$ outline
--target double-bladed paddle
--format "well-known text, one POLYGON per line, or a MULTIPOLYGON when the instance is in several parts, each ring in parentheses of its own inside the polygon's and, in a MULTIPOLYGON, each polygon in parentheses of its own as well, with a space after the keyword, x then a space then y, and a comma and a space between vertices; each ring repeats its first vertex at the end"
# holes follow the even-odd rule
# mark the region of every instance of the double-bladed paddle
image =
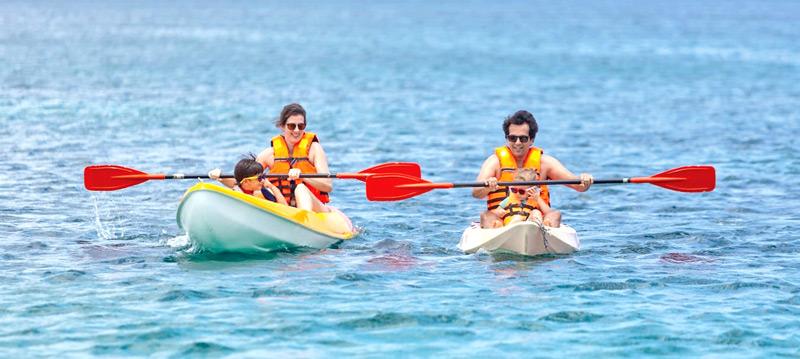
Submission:
MULTIPOLYGON (((149 174, 133 169, 117 165, 92 165, 84 168, 84 185, 87 190, 96 191, 113 191, 133 186, 149 180, 184 179, 194 179, 209 178, 208 174, 165 174, 161 173, 149 174)), ((356 173, 331 173, 301 174, 299 178, 322 178, 355 179, 365 181, 371 176, 379 174, 387 175, 391 174, 419 178, 421 174, 420 167, 417 163, 409 162, 388 162, 368 168, 356 173)), ((280 178, 287 178, 288 174, 263 174, 267 177, 280 178)), ((233 178, 233 175, 221 175, 220 178, 233 178)))
MULTIPOLYGON (((397 201, 406 199, 426 193, 434 189, 473 187, 486 187, 485 183, 481 182, 465 183, 433 183, 416 176, 401 174, 384 173, 368 177, 366 181, 366 194, 369 201, 397 201)), ((649 177, 635 177, 612 179, 595 179, 593 184, 649 183, 660 187, 682 192, 709 192, 715 188, 715 169, 711 166, 685 166, 668 170, 649 177)), ((573 180, 547 180, 516 182, 498 182, 499 186, 565 185, 582 184, 578 178, 573 180)))

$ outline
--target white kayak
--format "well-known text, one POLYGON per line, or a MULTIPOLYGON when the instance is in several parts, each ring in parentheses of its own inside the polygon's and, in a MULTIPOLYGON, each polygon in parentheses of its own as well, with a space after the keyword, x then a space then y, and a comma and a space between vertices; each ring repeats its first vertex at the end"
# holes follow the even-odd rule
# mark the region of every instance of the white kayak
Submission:
POLYGON ((504 227, 488 229, 481 228, 479 223, 472 223, 463 233, 458 248, 464 252, 470 254, 482 249, 490 253, 509 253, 528 256, 534 256, 548 254, 570 254, 580 249, 580 242, 575 229, 563 224, 557 228, 545 226, 529 221, 512 223, 504 227))
POLYGON ((179 226, 187 232, 190 241, 194 247, 213 253, 228 252, 253 253, 266 252, 304 247, 322 249, 355 236, 357 232, 345 215, 335 209, 329 213, 318 213, 307 211, 261 199, 217 185, 205 183, 198 183, 187 190, 178 208, 177 219, 179 226))

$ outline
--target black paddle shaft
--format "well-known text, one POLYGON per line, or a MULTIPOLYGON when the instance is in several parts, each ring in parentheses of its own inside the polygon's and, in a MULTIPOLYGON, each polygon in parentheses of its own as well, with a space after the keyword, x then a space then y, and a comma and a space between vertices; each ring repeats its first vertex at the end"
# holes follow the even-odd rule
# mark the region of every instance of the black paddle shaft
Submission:
MULTIPOLYGON (((164 179, 206 179, 211 178, 206 174, 199 175, 191 174, 172 174, 168 175, 165 175, 164 179)), ((316 174, 302 174, 298 177, 303 178, 337 178, 335 174, 318 173, 316 174)), ((263 174, 262 177, 279 178, 288 178, 288 174, 263 174)), ((219 178, 234 178, 234 175, 227 174, 219 175, 219 178)))
MULTIPOLYGON (((546 185, 559 185, 580 184, 582 183, 580 179, 576 179, 572 180, 547 180, 531 181, 509 182, 498 182, 497 186, 523 186, 546 185)), ((630 179, 628 178, 621 178, 617 179, 602 179, 594 180, 593 184, 607 184, 628 183, 630 179)), ((486 187, 486 184, 482 182, 475 182, 471 183, 454 183, 452 187, 454 188, 477 187, 486 187)))

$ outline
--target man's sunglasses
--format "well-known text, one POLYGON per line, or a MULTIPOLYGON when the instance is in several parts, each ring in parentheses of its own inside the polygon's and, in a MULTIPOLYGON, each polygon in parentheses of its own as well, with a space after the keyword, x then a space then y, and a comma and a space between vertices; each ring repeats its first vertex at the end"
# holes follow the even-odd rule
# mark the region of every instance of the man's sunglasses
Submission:
POLYGON ((517 141, 518 140, 523 143, 529 142, 530 138, 529 136, 525 136, 509 135, 505 137, 507 138, 507 140, 512 143, 516 143, 517 141))
POLYGON ((297 124, 291 123, 287 123, 286 126, 290 131, 294 131, 295 129, 296 128, 302 131, 303 130, 306 128, 306 124, 304 123, 297 124))

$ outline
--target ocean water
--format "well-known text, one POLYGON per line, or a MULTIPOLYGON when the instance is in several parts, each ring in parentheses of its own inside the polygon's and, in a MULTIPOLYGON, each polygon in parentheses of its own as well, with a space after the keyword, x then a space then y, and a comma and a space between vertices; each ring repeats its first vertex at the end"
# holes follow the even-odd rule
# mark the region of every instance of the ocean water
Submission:
POLYGON ((387 357, 500 355, 506 357, 614 356, 800 357, 800 351, 800 95, 800 4, 794 1, 447 1, 91 2, 9 1, 0 5, 0 357, 104 356, 387 357), (541 129, 535 143, 575 172, 589 172, 600 178, 649 175, 681 165, 710 164, 717 168, 717 189, 712 193, 684 194, 649 185, 595 186, 586 194, 555 187, 553 204, 579 233, 583 249, 572 255, 528 259, 510 256, 464 255, 455 247, 462 232, 484 206, 464 189, 440 190, 402 202, 368 202, 359 181, 336 181, 333 202, 364 230, 361 236, 331 249, 259 256, 193 254, 175 219, 179 197, 195 180, 149 182, 115 192, 90 192, 83 189, 82 168, 92 164, 118 164, 150 172, 203 173, 218 166, 229 171, 241 154, 261 151, 276 131, 271 122, 285 103, 300 102, 308 109, 309 130, 318 133, 335 172, 353 172, 387 161, 418 161, 427 180, 447 182, 473 181, 483 160, 503 141, 502 118, 522 108, 534 113, 541 129))

